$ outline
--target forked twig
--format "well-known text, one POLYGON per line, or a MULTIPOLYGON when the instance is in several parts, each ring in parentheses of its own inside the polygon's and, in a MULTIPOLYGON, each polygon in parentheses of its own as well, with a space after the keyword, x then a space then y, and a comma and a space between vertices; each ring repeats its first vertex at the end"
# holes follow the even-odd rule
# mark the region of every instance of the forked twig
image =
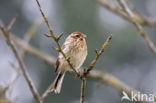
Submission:
POLYGON ((21 57, 18 53, 18 52, 15 47, 12 40, 10 39, 10 35, 9 31, 5 28, 4 29, 3 25, 0 24, 0 28, 2 32, 3 33, 7 43, 9 45, 13 52, 18 62, 20 67, 25 79, 26 79, 26 81, 35 99, 38 103, 43 103, 42 98, 41 99, 40 95, 34 85, 28 73, 24 63, 21 57))
POLYGON ((11 29, 14 24, 15 24, 16 20, 17 17, 14 17, 11 21, 7 28, 8 31, 11 29))
POLYGON ((86 81, 87 78, 86 77, 93 68, 97 62, 97 61, 100 57, 108 45, 111 39, 112 39, 112 35, 110 35, 102 46, 100 50, 95 50, 96 56, 94 60, 93 58, 93 60, 89 65, 87 69, 84 69, 84 70, 80 76, 81 82, 80 98, 80 103, 84 103, 85 101, 85 95, 86 83, 87 79, 86 81))
POLYGON ((120 16, 128 21, 132 22, 131 21, 133 20, 138 23, 142 25, 148 26, 151 27, 156 28, 156 19, 148 17, 141 15, 138 13, 134 13, 134 17, 132 18, 130 18, 127 14, 121 7, 117 6, 109 1, 110 0, 97 0, 101 5, 110 11, 120 16))
MULTIPOLYGON (((132 21, 131 21, 136 27, 136 28, 140 35, 145 41, 149 49, 156 55, 156 48, 153 42, 152 41, 149 37, 147 33, 146 33, 141 25, 132 19, 132 21)), ((119 3, 123 9, 131 19, 132 18, 134 17, 134 14, 130 9, 125 1, 126 0, 118 0, 119 3)))
POLYGON ((111 39, 112 39, 112 35, 110 35, 102 46, 100 50, 95 50, 96 55, 95 59, 93 59, 91 63, 89 65, 87 69, 86 68, 83 74, 84 75, 86 76, 93 68, 95 65, 97 61, 100 57, 104 51, 107 47, 111 39))
POLYGON ((121 5, 121 7, 114 5, 116 4, 111 3, 106 0, 98 0, 99 3, 104 7, 114 13, 120 16, 128 21, 132 23, 136 26, 136 28, 140 35, 145 41, 149 49, 156 55, 156 48, 154 44, 150 38, 149 37, 147 33, 146 33, 141 25, 146 25, 156 28, 156 19, 155 21, 143 16, 138 14, 139 13, 135 13, 130 10, 128 6, 125 2, 126 1, 118 0, 120 5, 121 5))
POLYGON ((59 41, 60 37, 64 34, 62 34, 58 37, 54 34, 53 30, 52 30, 48 20, 44 13, 38 0, 36 0, 38 7, 43 18, 48 28, 50 35, 46 35, 49 37, 52 37, 53 39, 56 43, 58 47, 58 50, 63 56, 66 60, 70 67, 76 74, 78 77, 79 75, 79 74, 76 70, 72 65, 70 61, 70 58, 66 56, 61 47, 59 43, 59 41))

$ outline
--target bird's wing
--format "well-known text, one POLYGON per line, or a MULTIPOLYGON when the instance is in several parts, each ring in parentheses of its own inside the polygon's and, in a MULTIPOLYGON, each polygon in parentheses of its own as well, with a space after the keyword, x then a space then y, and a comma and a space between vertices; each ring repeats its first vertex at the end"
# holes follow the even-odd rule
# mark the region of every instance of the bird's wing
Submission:
MULTIPOLYGON (((64 54, 68 57, 69 56, 69 52, 70 52, 69 46, 68 46, 65 44, 67 43, 63 44, 61 48, 64 54)), ((59 60, 63 58, 64 58, 62 54, 63 53, 59 53, 59 54, 56 61, 56 65, 55 72, 58 72, 59 66, 61 61, 59 60)))
POLYGON ((66 55, 67 57, 69 52, 70 52, 71 48, 68 43, 64 43, 61 48, 66 55))
POLYGON ((56 61, 56 65, 55 72, 59 71, 58 70, 58 68, 60 64, 59 58, 58 57, 56 61))

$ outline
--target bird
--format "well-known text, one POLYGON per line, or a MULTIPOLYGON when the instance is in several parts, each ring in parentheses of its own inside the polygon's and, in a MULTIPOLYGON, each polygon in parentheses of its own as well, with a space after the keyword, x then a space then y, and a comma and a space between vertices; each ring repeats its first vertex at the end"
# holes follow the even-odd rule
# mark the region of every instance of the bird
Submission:
MULTIPOLYGON (((67 58, 70 58, 70 62, 73 67, 77 72, 80 67, 81 67, 85 60, 88 53, 87 50, 87 46, 85 38, 86 38, 86 35, 80 32, 74 32, 70 34, 66 39, 61 48, 64 54, 65 54, 67 58)), ((56 65, 55 70, 57 73, 57 75, 53 82, 50 86, 49 88, 49 92, 54 92, 55 94, 59 94, 61 90, 62 85, 65 74, 68 71, 72 71, 72 69, 69 64, 65 58, 62 54, 63 53, 59 53, 59 54, 56 60, 56 65)))

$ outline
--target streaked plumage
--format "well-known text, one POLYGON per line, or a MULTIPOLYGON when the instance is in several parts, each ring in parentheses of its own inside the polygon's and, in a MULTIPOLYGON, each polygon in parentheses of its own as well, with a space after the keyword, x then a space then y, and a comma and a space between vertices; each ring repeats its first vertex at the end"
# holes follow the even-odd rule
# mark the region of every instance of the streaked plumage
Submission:
MULTIPOLYGON (((63 45, 62 44, 62 49, 66 56, 70 58, 70 61, 73 67, 77 70, 80 68, 86 58, 87 54, 87 47, 85 39, 86 36, 83 34, 79 32, 74 32, 68 36, 65 41, 63 45)), ((57 94, 60 93, 61 89, 64 76, 67 70, 68 71, 72 71, 72 70, 65 59, 61 53, 60 52, 56 61, 56 69, 57 75, 54 81, 50 87, 49 88, 49 89, 52 93, 53 91, 57 94)))

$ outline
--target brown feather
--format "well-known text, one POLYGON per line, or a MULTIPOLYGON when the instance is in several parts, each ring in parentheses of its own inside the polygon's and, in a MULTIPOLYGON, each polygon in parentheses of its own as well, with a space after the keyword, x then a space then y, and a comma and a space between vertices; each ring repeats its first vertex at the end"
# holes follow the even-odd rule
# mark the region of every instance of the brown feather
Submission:
POLYGON ((56 80, 54 85, 54 89, 56 89, 58 85, 58 83, 59 81, 62 76, 62 75, 63 74, 59 73, 56 80))
POLYGON ((56 65, 55 72, 59 71, 58 70, 59 64, 60 64, 59 59, 58 57, 56 61, 56 65))

